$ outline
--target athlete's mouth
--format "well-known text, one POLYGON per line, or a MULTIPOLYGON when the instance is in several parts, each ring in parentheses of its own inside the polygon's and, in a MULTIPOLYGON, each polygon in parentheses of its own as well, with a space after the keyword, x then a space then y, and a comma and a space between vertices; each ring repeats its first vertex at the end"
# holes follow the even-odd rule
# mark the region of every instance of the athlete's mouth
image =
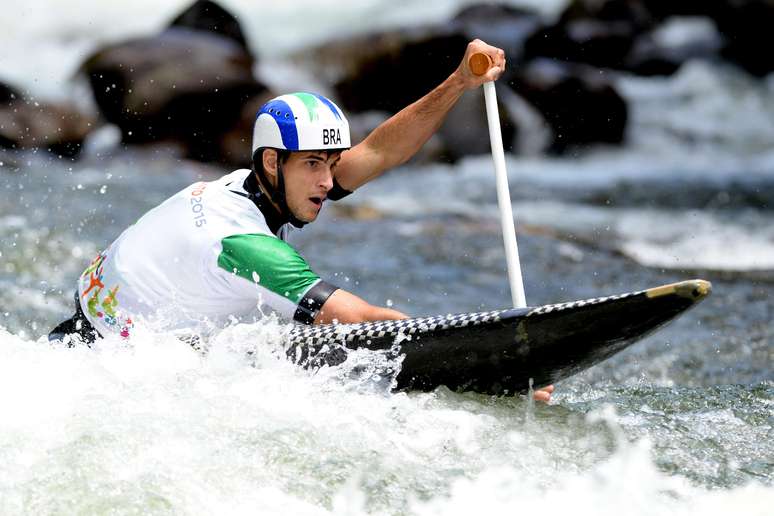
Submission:
POLYGON ((322 206, 323 203, 325 199, 324 197, 310 197, 309 200, 318 206, 322 206))

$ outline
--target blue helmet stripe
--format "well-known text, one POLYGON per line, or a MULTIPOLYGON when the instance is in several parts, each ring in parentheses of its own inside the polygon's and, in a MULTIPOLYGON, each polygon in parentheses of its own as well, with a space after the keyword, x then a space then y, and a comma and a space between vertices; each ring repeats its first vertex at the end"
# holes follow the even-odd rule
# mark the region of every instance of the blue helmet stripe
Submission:
POLYGON ((295 117, 289 105, 284 100, 274 99, 263 106, 257 115, 267 114, 273 117, 279 128, 283 144, 287 150, 293 151, 298 150, 299 144, 298 130, 296 126, 295 117))
POLYGON ((342 118, 338 110, 334 104, 330 100, 323 96, 318 94, 313 94, 317 99, 328 107, 339 121, 342 118))

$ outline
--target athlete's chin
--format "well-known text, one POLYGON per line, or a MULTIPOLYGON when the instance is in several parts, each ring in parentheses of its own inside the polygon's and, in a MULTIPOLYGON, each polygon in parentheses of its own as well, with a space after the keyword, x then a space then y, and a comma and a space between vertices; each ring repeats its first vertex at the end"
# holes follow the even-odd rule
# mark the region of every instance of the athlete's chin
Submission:
POLYGON ((314 222, 317 218, 319 214, 319 211, 311 212, 312 211, 303 214, 297 215, 295 216, 300 220, 305 223, 309 223, 314 222))

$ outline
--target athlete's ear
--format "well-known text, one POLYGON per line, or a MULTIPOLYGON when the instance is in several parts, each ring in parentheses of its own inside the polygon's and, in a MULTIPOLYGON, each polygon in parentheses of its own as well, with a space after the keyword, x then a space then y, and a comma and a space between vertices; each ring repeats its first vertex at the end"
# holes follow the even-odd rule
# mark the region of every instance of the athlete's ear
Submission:
POLYGON ((278 154, 276 150, 272 149, 266 149, 263 151, 262 160, 263 168, 267 177, 274 187, 276 186, 277 174, 277 166, 278 154))

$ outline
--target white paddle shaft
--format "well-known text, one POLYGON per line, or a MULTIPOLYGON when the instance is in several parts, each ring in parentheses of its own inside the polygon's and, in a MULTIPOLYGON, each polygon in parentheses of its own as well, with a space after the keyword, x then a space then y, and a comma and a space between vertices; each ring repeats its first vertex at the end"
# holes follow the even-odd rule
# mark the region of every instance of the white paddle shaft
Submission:
POLYGON ((488 82, 483 84, 492 153, 495 171, 498 202, 500 211, 501 221, 512 300, 514 307, 519 308, 527 307, 516 238, 515 227, 508 182, 495 87, 494 82, 488 82))

